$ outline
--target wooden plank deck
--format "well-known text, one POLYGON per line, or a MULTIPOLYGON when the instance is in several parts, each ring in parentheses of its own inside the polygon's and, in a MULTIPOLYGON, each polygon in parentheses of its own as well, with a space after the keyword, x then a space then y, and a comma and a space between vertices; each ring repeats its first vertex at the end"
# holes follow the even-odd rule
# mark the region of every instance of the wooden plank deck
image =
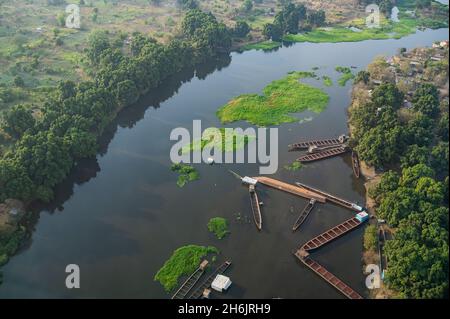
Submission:
POLYGON ((349 150, 349 148, 344 146, 340 146, 335 148, 322 151, 317 153, 309 154, 304 155, 299 157, 297 160, 303 163, 316 161, 336 156, 347 153, 349 150))
POLYGON ((309 190, 290 184, 267 177, 260 176, 262 177, 252 177, 260 183, 273 188, 286 192, 305 198, 310 199, 314 199, 319 202, 324 203, 326 202, 326 198, 324 196, 309 190))

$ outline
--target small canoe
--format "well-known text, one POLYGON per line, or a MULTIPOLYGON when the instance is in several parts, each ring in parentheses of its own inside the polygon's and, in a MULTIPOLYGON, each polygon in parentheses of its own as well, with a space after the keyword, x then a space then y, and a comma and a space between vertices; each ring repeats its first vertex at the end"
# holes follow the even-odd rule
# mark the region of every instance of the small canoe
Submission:
POLYGON ((260 230, 262 229, 262 217, 261 213, 260 204, 254 185, 249 185, 249 190, 251 205, 253 216, 256 227, 260 230))
POLYGON ((358 155, 354 150, 352 153, 352 165, 354 174, 356 178, 360 178, 360 164, 358 155))
POLYGON ((315 199, 311 199, 310 201, 304 209, 294 224, 292 229, 293 229, 294 232, 301 226, 308 216, 314 207, 316 201, 315 199))

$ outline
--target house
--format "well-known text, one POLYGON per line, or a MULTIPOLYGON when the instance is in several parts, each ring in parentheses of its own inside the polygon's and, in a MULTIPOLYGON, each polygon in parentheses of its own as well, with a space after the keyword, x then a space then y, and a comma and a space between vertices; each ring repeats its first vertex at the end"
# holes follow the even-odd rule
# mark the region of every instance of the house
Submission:
POLYGON ((440 47, 443 48, 448 48, 449 46, 449 41, 447 40, 443 41, 440 42, 440 47))

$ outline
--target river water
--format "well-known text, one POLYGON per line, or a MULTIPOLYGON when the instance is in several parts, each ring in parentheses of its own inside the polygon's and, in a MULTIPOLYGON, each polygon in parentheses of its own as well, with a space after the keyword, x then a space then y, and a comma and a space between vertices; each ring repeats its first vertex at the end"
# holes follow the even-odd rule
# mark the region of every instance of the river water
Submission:
MULTIPOLYGON (((4 282, 0 287, 0 298, 24 297, 29 298, 65 297, 70 298, 169 298, 158 282, 153 281, 153 276, 176 248, 188 244, 215 245, 221 252, 216 264, 228 258, 234 263, 229 272, 233 285, 224 297, 245 298, 343 298, 340 294, 295 259, 291 252, 310 238, 351 217, 353 213, 332 205, 319 205, 298 232, 293 234, 290 228, 307 200, 262 187, 264 229, 259 234, 251 221, 248 192, 227 170, 232 169, 243 175, 258 176, 258 165, 196 165, 202 178, 180 189, 176 185, 176 177, 170 170, 169 151, 174 142, 169 141, 170 131, 176 127, 191 128, 193 119, 201 119, 203 126, 221 126, 214 114, 218 108, 237 95, 248 93, 259 93, 268 84, 294 70, 309 70, 318 66, 317 75, 330 75, 335 83, 331 88, 324 87, 320 81, 306 80, 325 89, 331 97, 327 109, 319 114, 307 112, 298 115, 299 119, 313 119, 281 125, 279 129, 279 170, 273 177, 289 182, 300 181, 363 204, 364 195, 363 182, 354 179, 349 156, 339 157, 308 165, 298 172, 288 172, 282 166, 292 163, 299 154, 287 152, 287 145, 302 139, 335 136, 347 132, 347 110, 350 100, 351 82, 345 88, 337 85, 338 73, 333 70, 337 66, 355 66, 354 72, 364 68, 378 55, 394 55, 400 47, 430 46, 434 41, 448 39, 448 29, 420 32, 402 39, 330 44, 299 43, 270 53, 255 51, 236 53, 218 64, 205 65, 195 73, 188 71, 171 79, 149 97, 142 99, 137 105, 122 111, 102 139, 102 150, 96 159, 80 162, 69 178, 57 189, 57 199, 49 205, 35 208, 37 217, 29 223, 33 231, 28 244, 3 268, 4 282), (208 219, 221 215, 229 220, 231 234, 223 240, 217 240, 207 230, 208 219), (68 290, 65 286, 65 266, 76 263, 81 268, 81 289, 68 290)), ((317 260, 361 294, 366 294, 361 260, 363 227, 314 253, 317 260)), ((230 126, 248 127, 246 123, 235 123, 230 126)))

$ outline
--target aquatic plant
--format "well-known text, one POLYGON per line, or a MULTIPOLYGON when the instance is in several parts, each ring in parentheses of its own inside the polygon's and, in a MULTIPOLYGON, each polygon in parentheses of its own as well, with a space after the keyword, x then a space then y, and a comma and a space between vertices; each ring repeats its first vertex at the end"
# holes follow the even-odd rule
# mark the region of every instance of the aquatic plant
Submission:
POLYGON ((219 252, 217 248, 210 246, 187 245, 176 249, 168 260, 164 264, 162 268, 158 271, 154 277, 154 280, 160 282, 164 289, 168 292, 174 289, 178 284, 178 279, 184 275, 189 275, 195 271, 201 262, 202 259, 209 254, 218 254, 219 252))
POLYGON ((228 223, 226 219, 221 217, 214 217, 216 218, 211 218, 208 223, 208 230, 216 235, 217 238, 220 239, 224 238, 229 232, 228 229, 228 223))
POLYGON ((284 168, 285 169, 291 171, 297 171, 304 167, 303 166, 299 161, 294 161, 293 163, 289 165, 285 165, 284 168))
POLYGON ((256 139, 256 136, 252 135, 244 135, 232 130, 232 144, 226 143, 225 128, 219 128, 220 136, 214 132, 215 128, 209 128, 204 131, 200 140, 195 140, 191 143, 184 146, 181 151, 183 155, 184 154, 189 153, 193 151, 202 151, 206 148, 207 149, 214 149, 221 152, 229 152, 239 150, 244 148, 247 144, 256 139))
POLYGON ((171 171, 176 172, 179 174, 178 181, 177 179, 177 184, 180 188, 181 187, 185 186, 186 183, 197 180, 201 177, 200 176, 197 170, 193 167, 189 165, 183 164, 173 164, 171 167, 171 171))
POLYGON ((274 81, 263 89, 263 95, 251 94, 242 95, 233 99, 217 111, 217 115, 222 123, 226 123, 243 120, 259 126, 279 125, 278 124, 297 121, 298 119, 288 114, 301 112, 307 110, 319 113, 325 109, 329 100, 329 96, 320 89, 298 81, 303 78, 318 78, 314 72, 291 72, 285 78, 274 81))
POLYGON ((332 79, 328 76, 322 76, 323 82, 324 85, 328 87, 332 86, 333 84, 332 79))

